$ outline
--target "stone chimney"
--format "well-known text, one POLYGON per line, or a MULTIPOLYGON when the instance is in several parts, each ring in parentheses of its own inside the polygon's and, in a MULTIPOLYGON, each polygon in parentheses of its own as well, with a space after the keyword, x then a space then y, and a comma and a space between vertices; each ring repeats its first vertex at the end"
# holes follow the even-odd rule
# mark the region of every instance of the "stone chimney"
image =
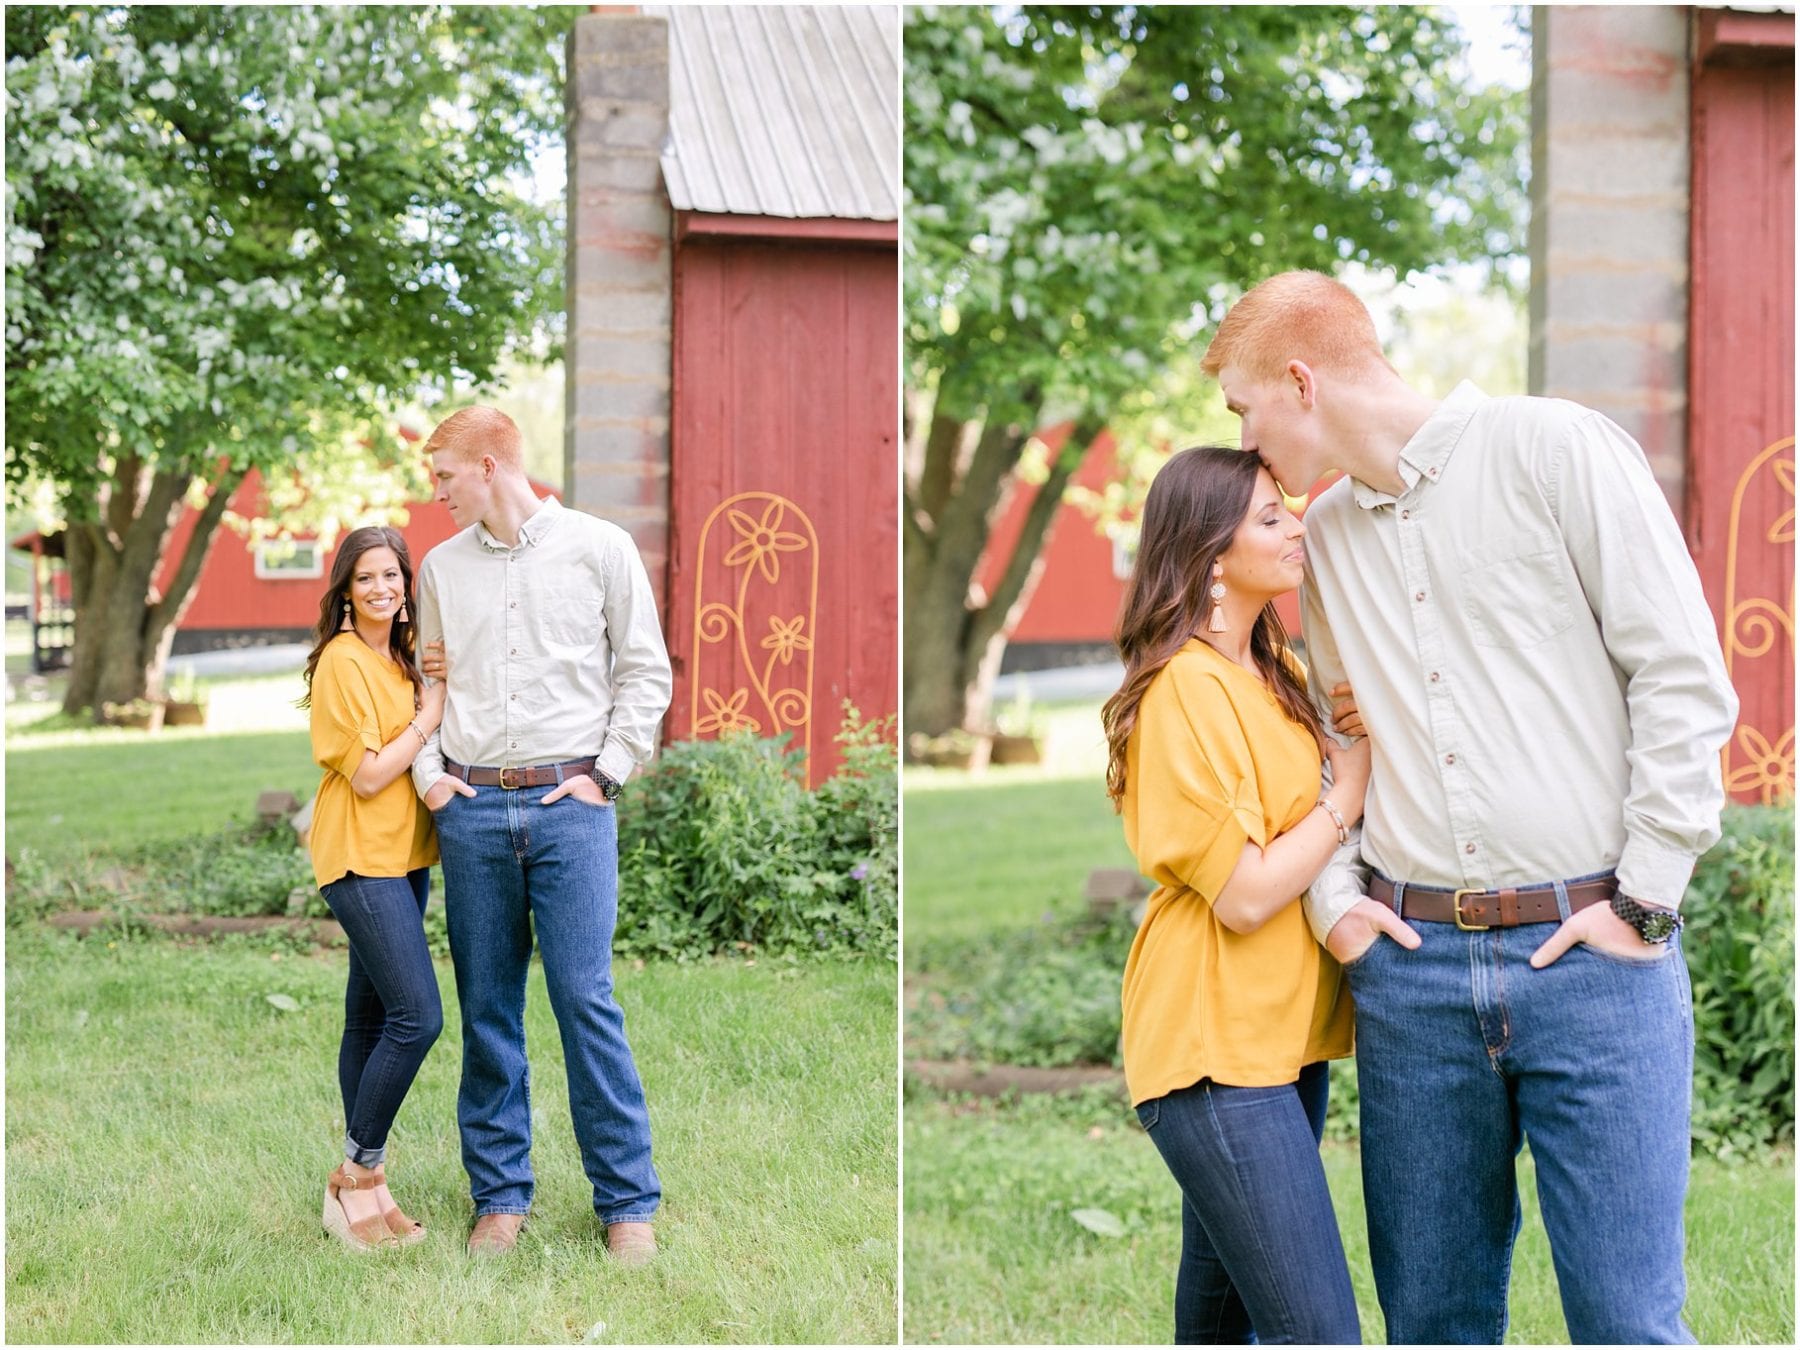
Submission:
POLYGON ((635 538, 655 589, 659 611, 667 613, 672 305, 672 216, 659 161, 669 124, 668 20, 640 15, 631 6, 597 6, 576 20, 569 42, 566 89, 568 186, 565 477, 568 504, 619 524, 635 538))
POLYGON ((1532 11, 1533 61, 1529 389, 1531 393, 1570 399, 1603 412, 1639 441, 1665 494, 1680 514, 1686 476, 1689 242, 1689 8, 1676 6, 1537 6, 1532 11))

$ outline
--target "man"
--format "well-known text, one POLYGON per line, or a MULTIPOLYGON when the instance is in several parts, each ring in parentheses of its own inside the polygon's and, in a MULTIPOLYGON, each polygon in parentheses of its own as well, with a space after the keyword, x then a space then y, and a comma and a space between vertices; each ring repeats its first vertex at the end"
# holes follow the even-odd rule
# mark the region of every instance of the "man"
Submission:
POLYGON ((511 1251, 532 1201, 531 1108, 522 1016, 534 928, 564 1053, 574 1129, 610 1252, 630 1264, 649 1259, 656 1249, 650 1221, 660 1202, 644 1096, 612 990, 610 963, 617 899, 617 834, 613 803, 631 771, 650 757, 671 692, 670 669, 646 572, 630 536, 619 527, 536 496, 522 468, 522 436, 513 421, 492 408, 471 407, 444 420, 426 444, 438 493, 461 531, 427 555, 417 577, 419 640, 442 645, 451 670, 444 722, 414 762, 414 783, 436 821, 445 878, 448 927, 463 1025, 464 1058, 457 1114, 477 1218, 468 1243, 471 1254, 511 1251))
POLYGON ((1696 858, 1719 838, 1720 753, 1737 715, 1712 622, 1684 540, 1637 444, 1603 415, 1557 399, 1487 398, 1466 382, 1440 403, 1408 387, 1385 360, 1366 308, 1342 285, 1318 273, 1289 272, 1259 284, 1229 311, 1203 361, 1242 423, 1242 441, 1289 491, 1303 492, 1329 469, 1345 471, 1309 508, 1303 626, 1315 697, 1322 708, 1349 683, 1377 754, 1360 834, 1343 847, 1305 901, 1314 933, 1346 967, 1356 1005, 1364 1188, 1377 1288, 1391 1343, 1498 1343, 1505 1333, 1510 1252, 1519 1224, 1514 1155, 1529 1138, 1568 1327, 1575 1342, 1685 1343, 1682 1209, 1689 1147, 1693 1018, 1676 912, 1696 858))

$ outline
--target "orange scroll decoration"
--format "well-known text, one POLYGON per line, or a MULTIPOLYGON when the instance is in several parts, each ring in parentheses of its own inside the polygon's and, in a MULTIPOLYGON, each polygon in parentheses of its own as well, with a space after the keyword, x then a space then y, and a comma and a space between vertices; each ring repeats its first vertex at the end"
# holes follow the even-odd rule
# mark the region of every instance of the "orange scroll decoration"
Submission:
POLYGON ((745 492, 730 497, 712 511, 701 528, 697 563, 690 724, 695 737, 745 730, 767 737, 789 732, 806 757, 809 783, 815 631, 818 591, 818 546, 816 532, 803 510, 790 500, 770 492, 745 492), (707 597, 718 592, 718 567, 709 572, 707 559, 714 528, 722 519, 729 532, 721 562, 730 600, 707 597))
MULTIPOLYGON (((1738 481, 1732 499, 1726 545, 1724 656, 1728 673, 1742 694, 1748 686, 1739 681, 1739 667, 1765 657, 1782 662, 1791 671, 1794 659, 1795 620, 1792 548, 1795 538, 1795 438, 1789 437, 1769 447, 1753 460, 1738 481), (1758 596, 1739 598, 1739 552, 1786 545, 1787 562, 1776 573, 1789 579, 1786 599, 1758 596), (1774 517, 1770 525, 1744 528, 1745 500, 1760 485, 1757 497, 1775 496, 1775 509, 1755 513, 1774 517)), ((1754 794, 1765 805, 1793 797, 1795 733, 1790 706, 1783 730, 1753 726, 1746 712, 1723 752, 1724 785, 1728 794, 1754 794)))

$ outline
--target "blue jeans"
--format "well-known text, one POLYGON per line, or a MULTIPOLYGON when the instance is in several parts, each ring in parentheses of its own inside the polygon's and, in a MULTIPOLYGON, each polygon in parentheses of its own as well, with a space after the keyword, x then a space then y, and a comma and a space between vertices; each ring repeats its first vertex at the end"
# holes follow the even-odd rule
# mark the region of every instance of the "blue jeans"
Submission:
POLYGON ((1175 1295, 1175 1339, 1177 1344, 1260 1343, 1360 1344, 1360 1326, 1345 1257, 1319 1153, 1328 1096, 1328 1064, 1305 1065, 1296 1084, 1263 1088, 1225 1086, 1208 1080, 1138 1105, 1138 1116, 1182 1189, 1183 1242, 1175 1295))
POLYGON ((625 1035, 623 1015, 612 994, 611 951, 617 904, 616 811, 567 796, 545 807, 541 799, 555 788, 476 787, 473 798, 454 793, 435 814, 446 885, 446 914, 463 1026, 463 1071, 457 1107, 463 1157, 477 1214, 528 1212, 532 1198, 530 1082, 524 1031, 525 989, 535 933, 565 1059, 572 1123, 601 1222, 648 1221, 659 1206, 662 1191, 651 1158, 650 1125, 642 1087, 625 1035))
POLYGON ((1467 933, 1448 923, 1411 922, 1423 945, 1410 953, 1385 937, 1346 967, 1356 1007, 1362 1165, 1373 1269, 1389 1343, 1499 1343, 1505 1334, 1511 1253, 1520 1222, 1514 1156, 1528 1139, 1568 1330, 1575 1343, 1692 1343, 1684 1321, 1683 1205, 1688 1167, 1693 1034, 1688 976, 1677 938, 1662 957, 1637 961, 1578 945, 1542 971, 1529 968, 1528 958, 1555 930, 1551 923, 1467 933))
POLYGON ((338 1069, 346 1126, 345 1153, 351 1161, 371 1169, 384 1161, 386 1142, 398 1110, 444 1023, 440 995, 422 924, 430 889, 429 869, 415 869, 403 877, 365 877, 352 872, 322 888, 323 895, 350 942, 350 959, 345 1001, 345 1027, 340 1047, 338 1069))

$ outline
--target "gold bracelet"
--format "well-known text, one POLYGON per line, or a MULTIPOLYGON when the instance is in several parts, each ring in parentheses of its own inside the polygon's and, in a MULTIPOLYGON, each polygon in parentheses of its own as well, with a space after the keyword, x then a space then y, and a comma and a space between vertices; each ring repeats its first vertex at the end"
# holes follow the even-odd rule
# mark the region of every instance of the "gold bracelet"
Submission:
POLYGON ((1329 798, 1322 796, 1319 800, 1318 805, 1323 807, 1328 813, 1334 822, 1337 834, 1337 840, 1340 845, 1348 842, 1349 834, 1343 815, 1329 798))
POLYGON ((428 737, 419 726, 415 720, 409 722, 409 728, 413 730, 420 740, 422 748, 428 744, 428 737))

